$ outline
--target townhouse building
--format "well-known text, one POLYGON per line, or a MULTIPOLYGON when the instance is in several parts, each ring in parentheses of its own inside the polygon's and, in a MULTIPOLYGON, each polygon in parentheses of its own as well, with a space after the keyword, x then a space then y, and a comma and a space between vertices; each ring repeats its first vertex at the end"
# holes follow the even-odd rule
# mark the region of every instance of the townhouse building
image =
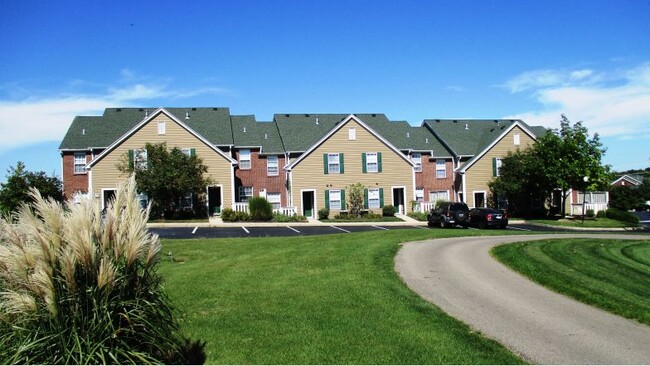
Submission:
POLYGON ((319 209, 328 208, 332 215, 345 211, 349 186, 356 183, 364 184, 364 205, 367 210, 379 212, 384 205, 393 205, 402 213, 418 210, 425 211, 437 200, 465 201, 471 207, 487 205, 488 183, 498 172, 500 160, 508 151, 529 146, 545 129, 541 127, 532 127, 519 120, 426 120, 419 126, 413 126, 405 121, 391 121, 383 114, 275 114, 272 121, 260 122, 252 115, 232 115, 228 108, 107 108, 101 116, 79 116, 74 119, 59 148, 61 153, 64 193, 68 198, 93 197, 105 203, 110 200, 118 183, 127 177, 116 167, 122 160, 140 158, 145 144, 162 142, 199 156, 208 168, 208 174, 213 184, 206 188, 204 201, 210 214, 218 214, 222 209, 247 210, 247 200, 254 196, 265 196, 277 212, 315 217, 319 209))

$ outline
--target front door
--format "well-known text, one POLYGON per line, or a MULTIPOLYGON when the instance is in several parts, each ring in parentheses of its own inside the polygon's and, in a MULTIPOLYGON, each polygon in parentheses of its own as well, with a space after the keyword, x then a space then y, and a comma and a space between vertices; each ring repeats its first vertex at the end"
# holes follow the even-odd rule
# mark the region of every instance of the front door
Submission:
POLYGON ((221 186, 209 186, 208 189, 208 214, 212 216, 213 215, 218 215, 221 213, 222 201, 222 193, 221 186))
POLYGON ((392 189, 393 197, 393 206, 397 209, 398 213, 402 214, 406 213, 404 211, 404 188, 394 188, 392 189))
POLYGON ((116 190, 110 189, 106 189, 104 190, 103 191, 103 196, 102 200, 103 204, 103 208, 104 208, 108 207, 109 203, 111 203, 115 200, 116 190))
POLYGON ((303 192, 302 193, 302 199, 303 215, 306 217, 310 218, 314 217, 314 192, 312 191, 305 191, 303 192))

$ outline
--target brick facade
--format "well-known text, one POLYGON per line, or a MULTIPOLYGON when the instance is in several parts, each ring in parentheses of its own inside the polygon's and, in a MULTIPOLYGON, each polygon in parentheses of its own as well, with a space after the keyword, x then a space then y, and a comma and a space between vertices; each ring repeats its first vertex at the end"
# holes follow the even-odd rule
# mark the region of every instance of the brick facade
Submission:
MULTIPOLYGON (((63 165, 62 169, 63 185, 63 191, 65 199, 71 199, 76 191, 77 192, 88 193, 88 172, 80 173, 75 173, 74 160, 74 152, 66 151, 62 153, 62 159, 63 165)), ((86 152, 86 163, 90 161, 91 157, 90 153, 86 152)))
POLYGON ((430 156, 430 155, 423 153, 422 156, 422 172, 415 172, 415 179, 416 189, 423 189, 424 191, 423 201, 427 202, 431 201, 430 196, 430 192, 437 191, 448 191, 450 201, 454 201, 455 193, 454 180, 453 163, 451 159, 445 159, 445 178, 438 178, 436 170, 437 164, 437 159, 430 156))
MULTIPOLYGON (((278 157, 278 174, 270 177, 267 173, 267 155, 260 155, 259 150, 254 149, 250 149, 251 165, 250 169, 242 169, 239 167, 235 167, 235 193, 236 201, 240 203, 239 192, 239 186, 252 187, 253 196, 260 196, 261 190, 267 193, 280 193, 281 199, 281 206, 286 207, 288 202, 286 192, 286 175, 284 170, 285 160, 283 155, 274 155, 278 157)), ((234 158, 240 162, 240 153, 241 149, 234 150, 234 158)))

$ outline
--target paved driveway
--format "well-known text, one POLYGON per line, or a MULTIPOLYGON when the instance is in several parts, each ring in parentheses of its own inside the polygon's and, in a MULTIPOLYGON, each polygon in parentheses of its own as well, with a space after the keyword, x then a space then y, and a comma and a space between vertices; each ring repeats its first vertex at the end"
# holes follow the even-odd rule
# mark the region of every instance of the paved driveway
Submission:
POLYGON ((503 344, 530 362, 540 364, 650 364, 650 327, 600 310, 555 293, 534 283, 497 262, 488 253, 493 246, 501 243, 562 237, 633 238, 650 239, 650 236, 638 236, 607 234, 555 234, 541 235, 449 238, 403 244, 396 258, 396 270, 409 287, 453 316, 503 344))

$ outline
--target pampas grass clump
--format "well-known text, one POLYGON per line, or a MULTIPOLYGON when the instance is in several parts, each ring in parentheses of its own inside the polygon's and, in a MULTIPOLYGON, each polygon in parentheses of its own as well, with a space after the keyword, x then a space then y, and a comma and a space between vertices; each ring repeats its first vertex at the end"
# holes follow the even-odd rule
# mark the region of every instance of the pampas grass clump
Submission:
POLYGON ((155 272, 161 249, 159 238, 145 229, 150 209, 142 210, 136 196, 135 180, 131 178, 119 187, 114 201, 103 212, 96 199, 65 207, 52 200, 43 199, 37 191, 31 192, 35 202, 30 206, 24 204, 13 217, 0 219, 0 364, 138 364, 198 362, 184 354, 189 347, 201 348, 200 343, 192 343, 180 334, 171 304, 161 288, 161 277, 155 272))

